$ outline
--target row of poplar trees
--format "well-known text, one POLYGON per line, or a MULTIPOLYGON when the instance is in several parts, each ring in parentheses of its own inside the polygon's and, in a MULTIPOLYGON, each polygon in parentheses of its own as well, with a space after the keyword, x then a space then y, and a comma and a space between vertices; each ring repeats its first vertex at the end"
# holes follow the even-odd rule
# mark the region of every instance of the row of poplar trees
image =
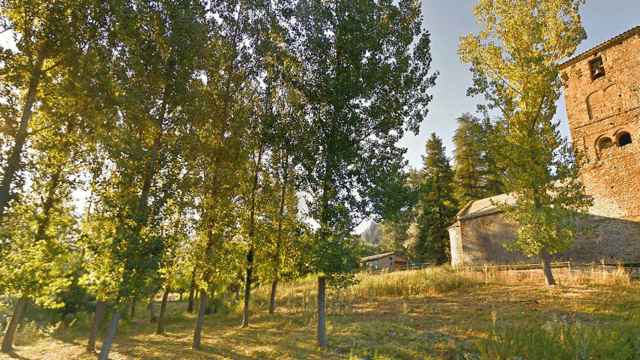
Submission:
POLYGON ((200 349, 205 310, 210 297, 220 296, 241 277, 244 288, 243 327, 249 324, 251 290, 257 276, 272 285, 272 312, 279 279, 292 274, 293 260, 305 254, 309 271, 330 276, 348 270, 353 263, 345 251, 358 216, 396 212, 395 204, 385 194, 397 188, 404 150, 395 144, 408 131, 416 132, 426 114, 436 76, 431 71, 430 36, 423 28, 419 0, 324 1, 320 0, 1 0, 0 7, 2 46, 0 65, 0 168, 0 294, 13 299, 14 314, 3 338, 2 351, 11 351, 15 331, 28 303, 51 308, 64 305, 63 293, 73 282, 98 300, 88 346, 94 352, 96 333, 109 305, 112 315, 99 358, 106 360, 125 306, 164 293, 157 331, 162 332, 164 304, 179 275, 187 273, 200 296, 192 346, 200 349), (304 198, 303 210, 297 205, 304 198))

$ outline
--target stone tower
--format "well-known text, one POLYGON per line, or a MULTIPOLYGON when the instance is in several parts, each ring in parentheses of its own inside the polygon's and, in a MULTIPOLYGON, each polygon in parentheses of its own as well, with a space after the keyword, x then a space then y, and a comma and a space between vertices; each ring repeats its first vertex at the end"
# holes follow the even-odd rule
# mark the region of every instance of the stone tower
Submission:
POLYGON ((561 74, 564 84, 566 107, 571 134, 575 148, 584 154, 586 162, 581 171, 581 176, 587 192, 594 197, 594 206, 592 210, 604 217, 640 221, 640 25, 603 43, 571 59, 561 65, 561 74))

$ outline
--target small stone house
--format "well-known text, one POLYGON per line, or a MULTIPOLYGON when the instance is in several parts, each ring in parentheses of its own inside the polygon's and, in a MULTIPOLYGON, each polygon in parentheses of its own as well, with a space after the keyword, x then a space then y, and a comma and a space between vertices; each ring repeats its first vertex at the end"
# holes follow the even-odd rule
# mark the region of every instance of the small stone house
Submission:
MULTIPOLYGON (((600 261, 640 263, 640 25, 574 57, 560 65, 570 132, 574 148, 584 154, 587 160, 580 170, 580 176, 588 195, 592 196, 594 201, 587 220, 590 232, 577 238, 572 248, 565 253, 556 255, 556 260, 574 260, 578 262, 596 262, 600 261)), ((511 204, 515 201, 510 194, 501 194, 493 197, 470 202, 457 215, 455 223, 449 227, 452 266, 476 265, 488 263, 503 264, 537 261, 506 250, 504 244, 516 238, 518 226, 505 218, 495 203, 511 204)))
POLYGON ((361 266, 366 269, 371 271, 382 270, 399 270, 407 267, 408 263, 407 258, 403 255, 399 253, 395 252, 389 252, 365 257, 360 260, 361 266))

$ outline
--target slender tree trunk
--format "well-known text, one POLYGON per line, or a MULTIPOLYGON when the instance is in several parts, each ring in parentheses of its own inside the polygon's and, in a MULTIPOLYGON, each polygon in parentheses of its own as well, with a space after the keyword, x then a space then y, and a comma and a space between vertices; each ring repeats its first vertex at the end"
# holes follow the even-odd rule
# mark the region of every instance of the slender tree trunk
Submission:
POLYGON ((241 327, 245 328, 249 326, 250 297, 251 292, 253 265, 254 250, 252 246, 247 253, 247 265, 245 281, 244 296, 243 316, 242 321, 241 327))
POLYGON ((286 197, 286 190, 288 179, 288 166, 289 168, 288 154, 285 150, 283 166, 283 173, 280 198, 278 222, 278 231, 274 264, 274 277, 272 282, 270 299, 269 314, 274 314, 276 303, 276 294, 280 273, 280 265, 282 242, 282 237, 284 216, 284 212, 286 197))
POLYGON ((548 286, 552 286, 556 285, 556 281, 555 280, 552 272, 551 261, 551 257, 549 253, 545 250, 542 250, 540 255, 541 257, 543 269, 544 274, 547 287, 548 286))
POLYGON ((7 207, 11 199, 11 187, 14 182, 17 172, 21 169, 21 164, 23 148, 27 138, 29 125, 33 114, 33 106, 36 101, 37 92, 42 76, 42 68, 46 55, 46 45, 43 46, 38 53, 35 65, 31 72, 31 76, 26 96, 22 114, 15 137, 15 141, 9 153, 6 164, 3 169, 3 176, 0 182, 0 222, 3 218, 7 207))
POLYGON ((98 330, 99 332, 100 325, 104 318, 106 311, 106 303, 97 299, 95 312, 90 332, 86 350, 91 353, 95 353, 95 347, 97 336, 98 330))
POLYGON ((1 351, 5 353, 10 353, 13 349, 13 345, 16 332, 19 324, 22 319, 27 303, 27 297, 23 297, 18 299, 14 307, 14 311, 9 324, 4 335, 1 351))
POLYGON ((195 296, 196 286, 196 269, 195 265, 192 272, 191 281, 189 295, 187 311, 190 313, 193 313, 195 296))
POLYGON ((251 196, 251 206, 249 222, 249 229, 248 234, 250 245, 246 258, 247 264, 245 282, 243 315, 241 327, 245 328, 249 326, 249 313, 251 289, 254 260, 255 251, 254 247, 255 223, 256 199, 256 193, 258 188, 260 167, 263 153, 263 146, 260 145, 255 165, 251 196))
POLYGON ((134 320, 135 316, 136 306, 137 302, 134 298, 134 300, 132 300, 130 307, 130 320, 134 320))
POLYGON ((200 299, 199 303, 198 314, 195 327, 192 348, 199 351, 201 344, 201 335, 204 322, 205 312, 208 301, 208 296, 206 291, 200 291, 200 299))
POLYGON ((154 297, 155 299, 155 294, 154 294, 150 296, 149 301, 148 309, 150 314, 150 322, 152 322, 152 323, 157 321, 157 317, 155 311, 155 304, 154 297))
POLYGON ((167 285, 163 294, 158 322, 157 327, 156 333, 160 335, 164 333, 164 320, 166 309, 170 289, 167 285))
POLYGON ((327 345, 326 322, 326 305, 325 300, 326 280, 324 276, 318 276, 318 297, 317 301, 318 311, 317 338, 318 346, 321 348, 325 348, 327 345))
POLYGON ((270 314, 274 314, 276 305, 276 293, 278 281, 278 279, 277 278, 272 281, 270 298, 269 313, 270 314))
POLYGON ((116 305, 115 310, 110 323, 107 335, 102 345, 101 350, 99 356, 99 360, 108 360, 110 351, 117 332, 118 323, 121 316, 120 311, 116 305))

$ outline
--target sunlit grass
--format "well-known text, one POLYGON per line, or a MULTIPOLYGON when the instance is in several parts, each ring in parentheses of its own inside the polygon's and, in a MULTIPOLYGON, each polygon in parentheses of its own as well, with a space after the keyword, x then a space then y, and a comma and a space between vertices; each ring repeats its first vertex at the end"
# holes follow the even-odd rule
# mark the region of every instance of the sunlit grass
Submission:
MULTIPOLYGON (((255 290, 251 327, 240 330, 240 317, 234 304, 230 309, 206 317, 202 351, 190 350, 194 315, 186 313, 185 302, 172 302, 169 307, 166 335, 155 335, 155 324, 149 322, 141 304, 136 318, 122 322, 114 348, 113 359, 479 359, 543 359, 546 353, 541 348, 556 349, 563 359, 635 359, 639 353, 628 358, 638 347, 640 316, 640 288, 623 269, 605 272, 598 267, 579 271, 555 270, 559 286, 546 289, 541 272, 454 271, 446 267, 382 274, 358 274, 357 284, 347 289, 329 291, 329 350, 319 351, 315 344, 315 310, 317 278, 313 276, 279 286, 277 313, 272 315, 267 314, 269 286, 255 290)), ((66 328, 60 325, 47 333, 32 328, 18 333, 17 355, 25 359, 94 359, 83 350, 89 319, 87 315, 66 328)))

